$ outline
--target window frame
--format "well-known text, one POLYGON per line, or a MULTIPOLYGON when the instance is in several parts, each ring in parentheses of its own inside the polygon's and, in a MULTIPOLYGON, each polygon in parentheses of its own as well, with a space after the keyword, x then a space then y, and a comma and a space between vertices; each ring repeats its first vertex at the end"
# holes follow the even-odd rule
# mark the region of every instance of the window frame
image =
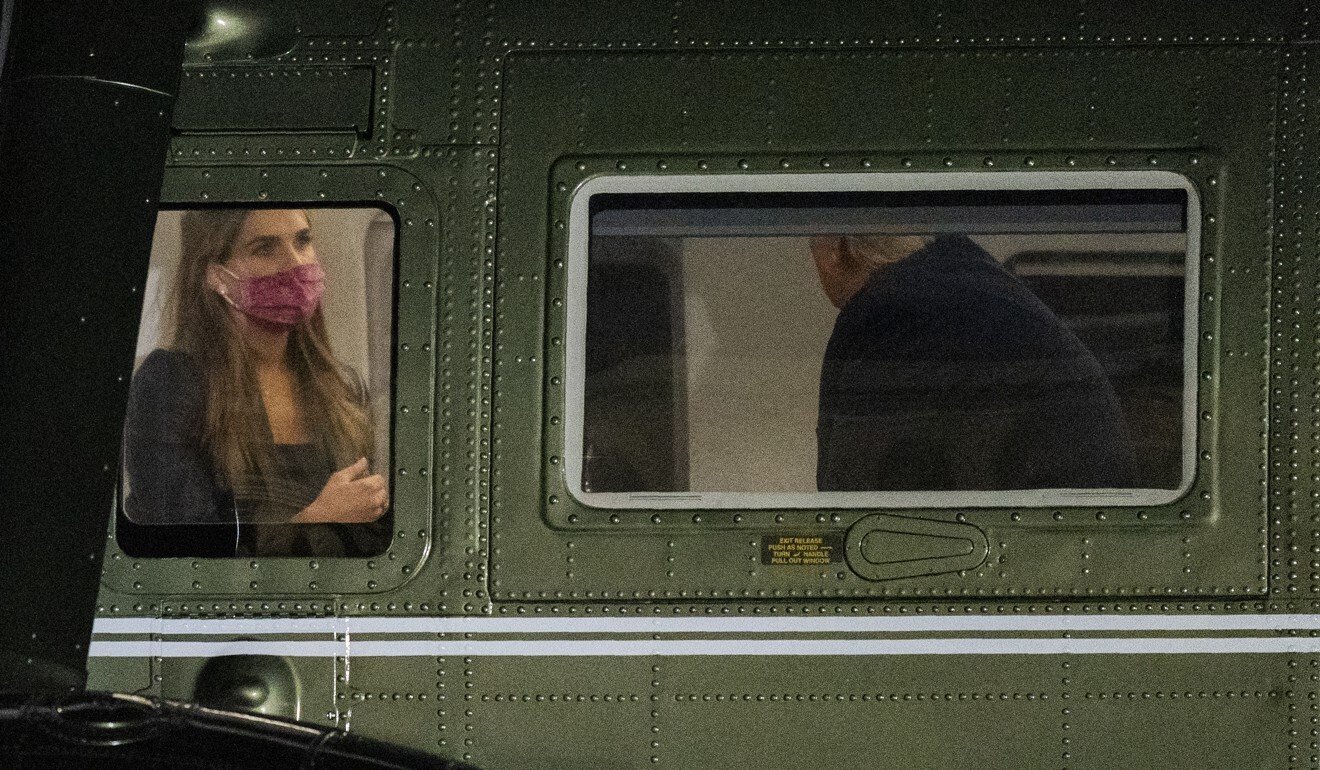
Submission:
MULTIPOLYGON (((162 210, 228 207, 333 209, 370 208, 384 211, 394 223, 390 321, 390 388, 390 434, 389 481, 393 524, 386 551, 376 556, 134 556, 120 549, 114 514, 108 534, 104 580, 106 587, 129 595, 182 593, 236 596, 370 594, 393 590, 413 578, 432 554, 432 540, 440 538, 434 516, 435 501, 429 472, 409 474, 407 468, 430 468, 435 449, 436 354, 429 342, 435 337, 437 298, 440 292, 436 260, 444 224, 439 206, 424 180, 398 167, 367 164, 356 166, 307 166, 288 164, 255 169, 231 165, 167 167, 160 204, 162 210)), ((121 507, 116 494, 116 516, 121 507)))
MULTIPOLYGON (((262 201, 258 204, 166 204, 158 208, 157 223, 161 214, 186 214, 193 211, 214 210, 241 210, 248 211, 297 209, 322 212, 374 212, 389 218, 392 228, 391 251, 388 280, 391 296, 396 296, 396 272, 399 260, 398 244, 400 229, 397 211, 379 202, 363 202, 355 204, 262 201)), ((236 546, 245 527, 259 525, 236 516, 232 521, 210 524, 160 523, 146 523, 135 521, 125 508, 127 481, 124 459, 121 455, 115 498, 117 528, 125 520, 143 535, 158 527, 175 532, 191 540, 190 530, 201 536, 213 528, 216 533, 234 531, 236 546)), ((393 409, 391 392, 377 393, 370 391, 370 374, 353 369, 372 399, 383 397, 387 400, 384 424, 375 426, 372 444, 380 440, 379 431, 383 430, 386 447, 385 462, 374 471, 384 476, 392 500, 393 482, 393 409)), ((165 311, 168 307, 168 285, 158 285, 154 297, 149 293, 149 280, 144 294, 143 311, 138 314, 139 345, 147 308, 154 304, 157 313, 154 320, 158 333, 155 348, 164 340, 165 311)), ((392 308, 386 345, 390 355, 388 366, 390 383, 394 378, 394 321, 392 308)), ((203 555, 194 553, 166 554, 128 554, 143 559, 177 556, 198 558, 203 555)), ((364 248, 372 222, 376 219, 374 215, 362 232, 364 248)), ((391 505, 383 517, 393 525, 394 512, 391 505)), ((364 305, 369 303, 364 280, 364 305)), ((373 558, 382 555, 382 551, 362 558, 373 558)), ((358 557, 321 556, 320 558, 354 558, 358 557)), ((361 267, 365 270, 367 265, 365 252, 361 267)), ((280 558, 280 554, 271 554, 265 558, 280 558)), ((374 406, 368 403, 368 412, 374 412, 374 406)), ((116 542, 122 532, 116 528, 116 542)), ((243 558, 240 556, 206 558, 243 558)), ((322 242, 318 235, 315 242, 322 242)))
POLYGON ((1185 496, 1196 482, 1199 300, 1202 208, 1197 189, 1188 177, 1170 170, 1067 170, 960 172, 951 171, 728 174, 608 174, 587 178, 572 191, 569 206, 565 275, 565 331, 563 487, 578 503, 591 508, 626 510, 931 509, 973 508, 1144 507, 1169 504, 1185 496), (1183 379, 1181 477, 1177 489, 1117 489, 906 491, 777 493, 720 492, 587 492, 582 489, 585 395, 587 292, 591 198, 597 194, 664 193, 764 193, 1092 190, 1184 190, 1186 193, 1185 221, 1183 379))

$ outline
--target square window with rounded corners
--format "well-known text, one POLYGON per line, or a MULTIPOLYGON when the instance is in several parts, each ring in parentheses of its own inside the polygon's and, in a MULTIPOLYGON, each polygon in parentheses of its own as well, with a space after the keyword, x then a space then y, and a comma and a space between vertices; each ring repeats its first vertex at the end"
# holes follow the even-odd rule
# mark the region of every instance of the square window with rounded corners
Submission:
POLYGON ((155 229, 125 425, 116 533, 120 549, 132 556, 264 556, 367 557, 385 552, 393 535, 390 489, 391 384, 396 224, 390 212, 374 207, 217 206, 160 211, 155 229))
POLYGON ((587 506, 616 509, 1147 506, 1175 501, 1192 486, 1195 465, 1197 282, 1201 204, 1189 179, 1169 171, 603 176, 584 181, 571 200, 567 265, 565 475, 569 492, 587 506))

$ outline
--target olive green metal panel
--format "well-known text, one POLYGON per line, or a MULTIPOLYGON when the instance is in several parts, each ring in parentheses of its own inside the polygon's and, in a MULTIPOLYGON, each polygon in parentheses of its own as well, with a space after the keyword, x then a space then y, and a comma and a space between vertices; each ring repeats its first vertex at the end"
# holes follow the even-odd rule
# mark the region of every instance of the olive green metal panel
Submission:
POLYGON ((942 693, 895 693, 897 700, 839 698, 840 693, 774 693, 764 696, 767 703, 713 698, 686 706, 686 721, 671 728, 666 750, 687 761, 711 767, 800 766, 813 767, 844 767, 857 766, 918 768, 1046 766, 1058 756, 1050 730, 1055 724, 1055 708, 1044 702, 1012 698, 1012 693, 964 693, 966 700, 945 701, 942 693), (940 724, 958 726, 954 729, 931 729, 940 724), (784 730, 783 725, 811 727, 784 730))
MULTIPOLYGON (((1320 266, 1315 257, 1320 238, 1314 224, 1320 213, 1320 191, 1315 182, 1320 131, 1315 119, 1316 103, 1308 81, 1317 76, 1317 59, 1311 49, 1298 47, 1285 53, 1281 75, 1276 165, 1277 173, 1274 228, 1272 350, 1269 373, 1271 402, 1269 467, 1271 528, 1275 534, 1270 543, 1271 590, 1280 605, 1294 612, 1320 610, 1320 341, 1315 334, 1320 313, 1320 266)), ((1287 761, 1295 766, 1320 766, 1320 656, 1289 656, 1284 669, 1289 700, 1286 730, 1287 761)))
POLYGON ((610 13, 602 16, 599 6, 588 2, 555 3, 551 6, 526 0, 482 4, 408 3, 397 10, 401 42, 396 51, 397 65, 393 93, 395 130, 408 142, 405 149, 450 144, 498 144, 499 140, 504 62, 510 52, 522 50, 655 48, 670 43, 673 10, 667 4, 633 0, 612 6, 610 13))
POLYGON ((1214 42, 1262 42, 1309 39, 1310 27, 1304 23, 1312 11, 1301 1, 1270 3, 1252 14, 1231 0, 1196 3, 1160 0, 1122 9, 1075 0, 1044 4, 1024 0, 990 3, 971 3, 954 0, 915 3, 908 0, 821 5, 805 0, 775 3, 773 13, 752 13, 732 0, 703 3, 681 3, 675 15, 676 41, 690 46, 715 45, 921 45, 957 43, 1012 44, 1214 42))
POLYGON ((1161 702, 1140 693, 1125 693, 1080 705, 1063 718, 1073 739, 1064 755, 1076 768, 1111 768, 1117 766, 1132 768, 1203 767, 1270 768, 1289 767, 1285 741, 1276 735, 1260 736, 1260 725, 1279 723, 1281 716, 1278 701, 1249 691, 1199 698, 1197 691, 1184 691, 1182 700, 1161 702), (1193 698, 1187 699, 1184 692, 1193 692, 1193 698))
POLYGON ((431 547, 432 493, 429 469, 433 453, 434 423, 431 412, 436 390, 434 349, 439 213, 437 202, 418 178, 395 167, 275 167, 174 167, 167 174, 162 198, 166 206, 227 204, 305 203, 381 206, 399 218, 397 282, 399 316, 395 332, 397 349, 393 401, 391 498, 394 506, 395 530, 392 547, 378 558, 368 560, 284 558, 264 559, 149 559, 129 557, 112 546, 105 571, 105 583, 122 592, 154 594, 175 586, 189 586, 195 595, 236 594, 253 596, 323 591, 381 591, 410 580, 431 547))
POLYGON ((362 43, 372 39, 386 40, 398 31, 391 24, 392 16, 388 13, 394 4, 383 0, 285 0, 280 4, 290 6, 296 14, 298 32, 304 35, 316 38, 324 38, 327 44, 341 41, 362 43))
POLYGON ((436 607, 441 613, 481 613, 489 610, 488 582, 490 494, 492 384, 494 249, 495 230, 494 203, 497 150, 489 147, 448 148, 434 157, 444 159, 427 165, 426 177, 436 189, 448 226, 442 243, 438 337, 435 344, 438 357, 435 438, 438 466, 434 471, 438 537, 430 571, 420 580, 414 595, 423 603, 439 597, 436 607))
POLYGON ((368 136, 372 128, 373 70, 370 66, 352 67, 311 67, 290 71, 270 71, 252 67, 216 68, 185 73, 187 85, 176 107, 173 127, 179 132, 217 132, 289 130, 343 133, 349 135, 348 142, 357 134, 368 136))
MULTIPOLYGON (((1265 447, 1262 356, 1266 354, 1268 210, 1277 51, 1201 47, 1131 51, 1019 51, 998 61, 960 52, 909 51, 811 54, 556 54, 511 56, 505 91, 506 109, 501 177, 495 421, 493 594, 508 599, 643 597, 798 596, 900 596, 1257 594, 1265 590, 1261 457, 1265 447), (600 174, 975 169, 990 173, 1003 167, 1045 170, 1162 168, 1186 175, 1199 189, 1203 210, 1198 482, 1182 502, 1149 508, 957 511, 956 519, 980 527, 991 536, 991 560, 974 573, 873 584, 844 569, 759 568, 754 562, 760 534, 778 529, 839 530, 853 524, 861 511, 619 512, 585 508, 572 499, 562 480, 562 443, 566 222, 573 189, 600 174), (1009 81, 1015 68, 1032 73, 1045 66, 1065 68, 1091 85, 1080 112, 1076 92, 1049 93, 1033 74, 1030 111, 1014 89, 984 89, 985 74, 1009 81), (620 92, 643 91, 658 70, 682 85, 617 111, 620 92), (773 111, 775 123, 747 120, 754 105, 789 93, 798 109, 773 111), (927 105, 928 120, 894 120, 892 105, 927 105), (989 135, 984 120, 1016 111, 1036 116, 1030 121, 1000 118, 989 135), (545 523, 501 513, 542 509, 545 523), (783 147, 784 155, 749 151, 768 143, 783 147), (1243 265, 1224 279, 1219 258, 1243 265), (540 462, 543 477, 514 472, 540 462), (1018 146, 1009 152, 995 147, 1007 135, 1018 146), (813 137, 821 149, 803 155, 813 137), (1183 87, 1207 80, 1216 88, 1183 87), (967 152, 978 140, 991 149, 967 152), (929 147, 959 147, 931 155, 929 147)), ((955 511, 919 513, 954 520, 955 511)))
POLYGON ((1290 693, 1294 685, 1288 681, 1288 668, 1279 657, 1219 656, 1125 656, 1097 661, 1074 656, 1062 673, 1066 678, 1071 695, 1059 717, 1066 726, 1068 759, 1078 767, 1282 767, 1296 764, 1297 757, 1289 757, 1287 733, 1290 693))
POLYGON ((494 69, 492 58, 500 54, 483 46, 483 16, 479 7, 444 3, 408 4, 398 12, 402 43, 396 50, 392 92, 394 130, 406 133, 420 148, 447 144, 470 144, 493 134, 485 115, 477 115, 478 83, 484 98, 494 98, 496 94, 485 95, 497 80, 488 72, 494 69))
POLYGON ((1057 765, 1061 734, 1058 715, 1064 705, 1054 660, 1013 657, 947 658, 807 658, 769 659, 731 657, 665 659, 656 673, 662 695, 657 704, 661 759, 688 757, 710 767, 787 766, 839 767, 865 765, 878 767, 1039 766, 1057 765))
MULTIPOLYGON (((493 149, 447 149, 409 171, 390 166, 252 167, 227 166, 177 167, 167 175, 166 203, 177 207, 230 203, 383 206, 394 213, 399 228, 398 305, 393 402, 393 495, 396 535, 389 551, 376 559, 145 559, 126 556, 111 542, 103 583, 124 595, 169 593, 176 586, 191 587, 194 596, 232 595, 261 598, 307 592, 314 597, 324 592, 377 593, 413 581, 426 563, 425 588, 392 605, 419 612, 474 612, 485 606, 485 459, 488 453, 489 364, 488 271, 489 200, 493 179, 486 169, 496 162, 493 149)), ((114 605, 114 612, 140 611, 141 602, 102 597, 102 605, 114 605)))
POLYGON ((138 658, 106 658, 93 660, 89 666, 86 690, 91 691, 127 693, 150 693, 156 686, 153 680, 153 660, 147 656, 138 658))
POLYGON ((588 0, 569 0, 548 6, 535 0, 498 0, 490 6, 494 12, 487 18, 493 43, 503 48, 607 48, 624 49, 643 48, 669 45, 673 37, 672 27, 683 10, 680 4, 650 2, 646 0, 623 0, 612 6, 609 14, 600 14, 600 6, 588 0))
POLYGON ((407 658, 354 658, 342 673, 335 697, 341 727, 364 735, 430 751, 449 753, 441 742, 453 728, 447 713, 451 706, 444 688, 439 687, 446 666, 435 658, 407 658))
POLYGON ((218 656, 207 658, 164 658, 158 664, 159 680, 151 694, 165 699, 233 709, 257 707, 256 713, 302 721, 323 726, 344 726, 338 709, 343 706, 338 697, 344 685, 338 676, 336 658, 286 658, 275 656, 218 656))
POLYGON ((1317 73, 1316 58, 1309 48, 1290 51, 1285 59, 1281 85, 1280 132, 1276 155, 1278 177, 1273 222, 1275 252, 1271 270, 1276 279, 1271 291, 1275 309, 1272 321, 1272 351, 1269 373, 1271 404, 1270 500, 1273 527, 1279 533, 1270 550, 1274 589, 1286 600, 1317 600, 1320 589, 1320 446, 1320 341, 1315 334, 1320 317, 1320 266, 1315 258, 1320 236, 1313 223, 1320 212, 1320 193, 1313 179, 1320 170, 1315 155, 1320 143, 1320 131, 1314 123, 1315 101, 1307 82, 1317 73))
MULTIPOLYGON (((462 723, 448 728, 453 753, 484 767, 625 767, 643 765, 652 741, 656 740, 651 713, 657 708, 648 659, 618 658, 613 659, 558 657, 527 659, 495 657, 463 660, 462 723), (613 736, 610 741, 599 740, 602 735, 613 736)), ((450 698, 451 711, 459 706, 450 698)))
POLYGON ((391 11, 379 2, 354 3, 350 1, 322 3, 287 0, 271 4, 214 4, 209 6, 205 25, 191 43, 184 69, 183 112, 170 148, 173 161, 291 163, 361 157, 381 158, 412 154, 408 132, 385 130, 392 122, 393 101, 390 97, 397 20, 391 11))

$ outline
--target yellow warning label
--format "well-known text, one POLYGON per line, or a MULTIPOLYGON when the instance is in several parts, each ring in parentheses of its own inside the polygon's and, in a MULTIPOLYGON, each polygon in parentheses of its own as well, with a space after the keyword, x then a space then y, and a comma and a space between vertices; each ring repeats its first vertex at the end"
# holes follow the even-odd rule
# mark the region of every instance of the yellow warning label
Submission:
POLYGON ((825 565, 842 560, 842 533, 824 533, 820 534, 769 535, 763 536, 761 560, 764 565, 803 566, 825 565))

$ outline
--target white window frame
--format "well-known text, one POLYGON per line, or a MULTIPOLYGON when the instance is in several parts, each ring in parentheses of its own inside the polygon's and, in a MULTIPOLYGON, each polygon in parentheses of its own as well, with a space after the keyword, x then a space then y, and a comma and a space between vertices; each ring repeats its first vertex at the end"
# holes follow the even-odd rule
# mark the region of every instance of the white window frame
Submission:
POLYGON ((566 266, 565 436, 563 451, 564 487, 584 506, 609 509, 809 509, 1118 506, 1152 506, 1170 503, 1187 494, 1195 479, 1198 349, 1198 295, 1202 208, 1197 190, 1187 177, 1168 170, 1064 171, 956 172, 785 173, 684 175, 601 175, 586 180, 576 188, 571 199, 566 266), (1070 489, 766 493, 687 491, 665 492, 590 492, 582 489, 586 365, 587 290, 591 197, 600 194, 669 193, 766 193, 982 191, 1036 191, 1040 190, 1184 190, 1187 198, 1184 300, 1182 474, 1178 489, 1070 489))

